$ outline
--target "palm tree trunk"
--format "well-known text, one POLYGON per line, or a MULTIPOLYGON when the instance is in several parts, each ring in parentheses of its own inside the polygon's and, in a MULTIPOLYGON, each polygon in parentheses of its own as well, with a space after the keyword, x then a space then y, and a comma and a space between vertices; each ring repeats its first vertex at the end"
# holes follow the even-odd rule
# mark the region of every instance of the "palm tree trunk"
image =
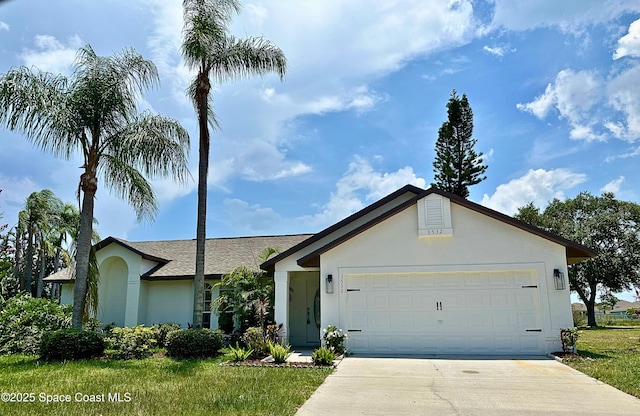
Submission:
POLYGON ((15 256, 14 277, 19 283, 19 290, 24 290, 24 286, 25 284, 24 279, 24 275, 20 269, 22 265, 22 233, 16 228, 15 237, 15 256))
POLYGON ((41 298, 43 289, 43 281, 45 272, 46 262, 46 251, 44 245, 43 237, 41 235, 41 246, 39 251, 40 253, 40 267, 38 275, 38 278, 36 286, 36 298, 41 298))
POLYGON ((93 181, 84 179, 81 179, 83 191, 83 200, 80 218, 80 227, 77 244, 76 262, 72 324, 73 328, 81 329, 83 324, 82 319, 86 299, 87 287, 87 279, 89 267, 89 261, 91 245, 94 205, 94 198, 97 187, 97 181, 94 176, 93 181), (90 183, 85 185, 85 180, 90 183))
POLYGON ((24 289, 27 293, 32 294, 32 288, 33 260, 33 232, 32 227, 29 227, 28 232, 27 250, 26 255, 25 278, 25 282, 24 289))
POLYGON ((199 149, 198 192, 198 205, 196 239, 196 260, 194 282, 193 328, 197 329, 201 329, 202 325, 204 305, 204 281, 205 259, 206 229, 207 193, 207 181, 208 173, 210 140, 208 126, 208 95, 210 88, 209 80, 206 73, 200 72, 198 76, 198 82, 196 94, 199 126, 199 149))

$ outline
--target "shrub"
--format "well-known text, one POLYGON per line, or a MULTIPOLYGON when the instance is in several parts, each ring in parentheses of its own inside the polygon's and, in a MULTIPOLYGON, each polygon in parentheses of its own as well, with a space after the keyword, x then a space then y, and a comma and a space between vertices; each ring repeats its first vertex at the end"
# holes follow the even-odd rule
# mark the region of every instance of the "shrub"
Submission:
POLYGON ((157 346, 162 348, 166 348, 167 335, 171 332, 181 329, 181 325, 177 323, 173 322, 168 322, 161 324, 154 324, 151 328, 154 333, 155 340, 157 341, 157 346))
POLYGON ((285 363, 287 358, 292 354, 290 350, 292 346, 288 345, 284 346, 270 341, 268 343, 269 352, 272 357, 276 363, 285 363))
POLYGON ((573 323, 575 327, 586 326, 587 322, 587 318, 586 314, 582 311, 573 309, 572 311, 573 323))
POLYGON ((326 347, 331 350, 337 354, 342 354, 347 350, 344 344, 347 338, 347 334, 346 334, 340 329, 333 325, 329 325, 327 328, 323 329, 323 339, 326 347))
POLYGON ((175 331, 169 333, 167 337, 167 354, 172 357, 181 358, 202 358, 213 357, 219 354, 219 350, 223 347, 223 332, 219 330, 203 329, 184 329, 175 331))
POLYGON ((33 298, 27 294, 21 294, 7 300, 0 312, 0 354, 16 353, 39 354, 41 335, 47 331, 52 331, 70 327, 72 307, 71 305, 60 305, 55 301, 42 298, 33 298))
POLYGON ((142 325, 133 327, 126 327, 122 328, 116 327, 111 330, 111 335, 106 339, 109 349, 115 350, 113 357, 121 359, 139 359, 148 357, 153 353, 152 349, 156 346, 156 342, 152 328, 147 328, 142 325))
POLYGON ((245 332, 243 336, 243 341, 247 348, 253 350, 253 354, 256 358, 264 356, 269 353, 269 348, 268 343, 264 336, 263 330, 259 327, 249 327, 245 332))
POLYGON ((560 336, 562 345, 562 349, 564 353, 575 353, 575 348, 576 344, 579 334, 577 328, 569 328, 565 329, 560 329, 560 336))
POLYGON ((88 359, 102 356, 105 348, 105 343, 102 334, 93 331, 72 329, 62 329, 56 331, 46 332, 42 335, 40 346, 40 357, 45 360, 53 361, 88 359))
POLYGON ((323 366, 332 365, 334 360, 336 359, 336 355, 333 351, 328 348, 323 346, 313 351, 312 355, 312 359, 314 364, 323 366))
POLYGON ((230 361, 238 362, 247 360, 252 354, 254 350, 242 348, 237 343, 235 348, 230 346, 221 350, 230 361))

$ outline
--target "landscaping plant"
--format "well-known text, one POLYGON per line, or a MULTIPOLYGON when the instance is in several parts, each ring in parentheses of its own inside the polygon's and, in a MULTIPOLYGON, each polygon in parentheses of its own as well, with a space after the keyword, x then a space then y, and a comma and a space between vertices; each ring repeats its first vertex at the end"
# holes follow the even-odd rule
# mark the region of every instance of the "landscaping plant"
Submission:
POLYGON ((226 355, 224 356, 231 361, 236 362, 244 361, 251 357, 253 350, 249 349, 242 348, 238 343, 235 348, 230 345, 226 348, 225 348, 220 351, 226 355))
POLYGON ((55 301, 42 298, 36 299, 27 294, 20 294, 7 300, 0 311, 0 354, 10 354, 17 353, 38 354, 40 347, 41 338, 44 332, 67 328, 71 325, 71 305, 60 305, 55 301))
POLYGON ((332 351, 339 355, 346 352, 345 341, 346 343, 347 335, 342 330, 333 325, 329 325, 327 328, 323 329, 323 340, 326 347, 332 351))
POLYGON ((336 355, 333 351, 328 348, 323 346, 313 351, 312 356, 313 363, 316 365, 325 366, 332 365, 334 360, 336 359, 336 355))
POLYGON ((111 334, 106 338, 108 349, 115 350, 113 354, 114 358, 127 359, 140 359, 148 357, 153 354, 153 350, 156 346, 156 342, 154 332, 151 328, 147 328, 142 325, 138 325, 134 327, 116 327, 111 330, 111 334))
POLYGON ((560 329, 560 336, 562 345, 562 349, 564 353, 568 353, 573 354, 575 353, 575 349, 579 334, 577 328, 569 328, 565 329, 560 329))
POLYGON ((276 343, 269 341, 268 344, 269 352, 272 357, 276 363, 285 363, 288 357, 292 354, 290 350, 291 346, 286 344, 286 346, 276 343))
POLYGON ((203 358, 214 357, 218 355, 220 350, 223 346, 223 332, 219 330, 203 329, 184 329, 176 331, 170 332, 167 337, 167 354, 172 357, 177 358, 203 358))
POLYGON ((42 337, 40 347, 40 357, 45 360, 50 361, 60 361, 84 359, 88 359, 102 356, 105 349, 105 344, 104 337, 99 333, 94 331, 73 329, 69 328, 50 332, 45 332, 42 337))

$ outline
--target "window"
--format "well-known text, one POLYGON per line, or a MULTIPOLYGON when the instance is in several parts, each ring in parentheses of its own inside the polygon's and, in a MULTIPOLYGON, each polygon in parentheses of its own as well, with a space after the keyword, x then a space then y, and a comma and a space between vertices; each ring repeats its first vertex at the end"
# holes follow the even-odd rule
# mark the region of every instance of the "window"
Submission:
POLYGON ((211 313, 212 291, 212 287, 209 283, 205 283, 204 304, 203 316, 203 320, 202 327, 205 328, 211 328, 211 313))

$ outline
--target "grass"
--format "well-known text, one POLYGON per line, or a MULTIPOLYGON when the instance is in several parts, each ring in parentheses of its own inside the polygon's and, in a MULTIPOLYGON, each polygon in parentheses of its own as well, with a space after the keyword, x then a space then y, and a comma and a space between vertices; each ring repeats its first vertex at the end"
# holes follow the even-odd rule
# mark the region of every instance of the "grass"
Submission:
POLYGON ((595 328, 581 330, 577 344, 577 348, 579 355, 586 358, 578 358, 564 359, 564 363, 588 375, 604 382, 636 397, 640 398, 640 328, 627 329, 623 328, 595 328))
POLYGON ((14 355, 0 357, 0 393, 34 393, 34 403, 9 403, 0 400, 0 415, 58 415, 62 416, 85 415, 237 415, 292 415, 306 401, 332 370, 312 368, 234 367, 220 366, 221 359, 179 361, 168 358, 151 358, 143 360, 92 360, 62 363, 42 363, 34 356, 14 355), (71 403, 45 403, 46 395, 71 395, 71 403), (104 398, 104 402, 83 402, 83 395, 87 395, 86 400, 104 398), (109 401, 110 392, 112 400, 116 397, 113 393, 120 393, 121 402, 109 401))

